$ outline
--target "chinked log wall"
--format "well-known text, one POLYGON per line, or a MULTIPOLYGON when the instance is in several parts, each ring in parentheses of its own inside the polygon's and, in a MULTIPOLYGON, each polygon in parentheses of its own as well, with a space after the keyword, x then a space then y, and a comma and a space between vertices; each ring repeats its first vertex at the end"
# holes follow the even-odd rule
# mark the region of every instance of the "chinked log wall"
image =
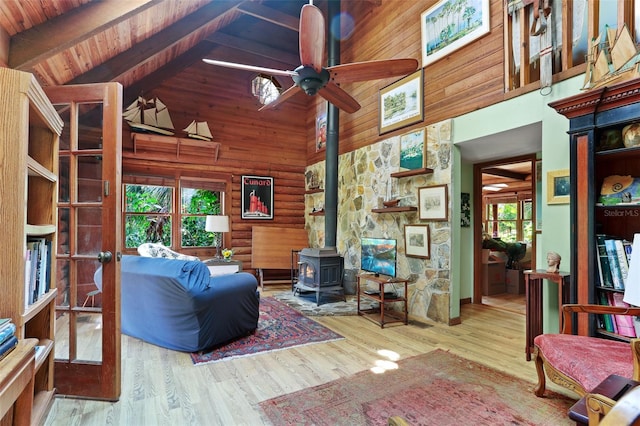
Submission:
MULTIPOLYGON (((227 212, 231 214, 231 232, 225 236, 227 246, 232 247, 236 258, 243 261, 245 270, 251 270, 251 231, 253 225, 304 228, 304 172, 306 164, 306 134, 304 117, 306 113, 305 95, 300 95, 276 111, 257 112, 259 105, 250 92, 250 81, 253 74, 196 63, 177 76, 162 83, 154 92, 169 108, 178 138, 186 136, 179 130, 186 127, 192 120, 207 121, 213 135, 213 140, 220 143, 217 162, 212 164, 204 159, 214 154, 203 149, 202 162, 184 163, 177 162, 168 153, 165 161, 148 159, 134 154, 132 141, 126 123, 123 141, 123 169, 125 174, 143 174, 174 177, 185 176, 205 177, 226 180, 228 184, 227 212), (242 175, 270 176, 274 178, 274 220, 241 220, 241 179, 242 175)), ((201 257, 211 256, 213 252, 197 253, 201 257)))
MULTIPOLYGON (((179 74, 163 82, 147 96, 159 96, 170 109, 176 129, 182 129, 194 119, 207 121, 217 142, 221 143, 219 159, 215 165, 165 163, 126 156, 123 164, 124 172, 176 175, 181 173, 193 176, 226 176, 231 182, 231 208, 232 220, 231 245, 245 265, 251 265, 251 226, 258 225, 304 227, 304 170, 306 166, 324 160, 324 151, 315 152, 315 120, 320 111, 326 109, 326 103, 319 97, 309 98, 300 93, 273 111, 257 112, 259 105, 250 92, 250 80, 256 75, 248 72, 208 66, 198 61, 179 74), (242 174, 274 176, 274 221, 240 220, 240 179, 242 174)), ((342 85, 363 107, 354 114, 340 114, 339 153, 348 152, 412 130, 488 106, 503 100, 503 7, 500 0, 491 0, 491 33, 424 68, 424 104, 425 118, 423 122, 383 135, 378 134, 378 97, 380 89, 394 82, 396 78, 342 85)), ((352 36, 341 43, 341 63, 391 58, 412 57, 422 63, 420 52, 420 14, 436 2, 395 0, 380 2, 343 2, 343 7, 356 21, 352 36)), ((223 57, 227 60, 245 63, 255 63, 255 56, 233 52, 217 47, 207 57, 223 57)), ((258 65, 290 70, 291 65, 260 59, 258 65)), ((126 133, 122 144, 125 151, 133 149, 130 138, 126 133)), ((286 78, 280 78, 285 88, 292 82, 286 78)), ((125 89, 125 102, 138 93, 128 94, 125 89)))

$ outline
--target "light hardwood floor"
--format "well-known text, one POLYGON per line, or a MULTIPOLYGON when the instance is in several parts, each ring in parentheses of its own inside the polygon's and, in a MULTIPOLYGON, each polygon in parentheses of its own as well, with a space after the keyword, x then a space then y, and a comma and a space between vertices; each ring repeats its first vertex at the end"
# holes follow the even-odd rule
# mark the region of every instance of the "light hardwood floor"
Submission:
MULTIPOLYGON (((428 352, 440 348, 517 376, 529 382, 526 391, 531 392, 536 381, 534 362, 526 362, 524 353, 525 315, 484 305, 462 305, 462 325, 452 326, 431 322, 411 321, 411 325, 393 325, 383 329, 357 316, 313 317, 319 322, 344 336, 344 340, 300 347, 194 367, 188 354, 165 349, 122 335, 122 394, 118 403, 57 397, 44 424, 49 425, 267 425, 257 405, 261 401, 351 375, 372 368, 377 360, 382 359, 377 351, 390 350, 398 353, 401 359, 428 352)), ((263 297, 287 287, 266 288, 263 297)), ((565 393, 560 387, 550 384, 548 388, 565 393)))

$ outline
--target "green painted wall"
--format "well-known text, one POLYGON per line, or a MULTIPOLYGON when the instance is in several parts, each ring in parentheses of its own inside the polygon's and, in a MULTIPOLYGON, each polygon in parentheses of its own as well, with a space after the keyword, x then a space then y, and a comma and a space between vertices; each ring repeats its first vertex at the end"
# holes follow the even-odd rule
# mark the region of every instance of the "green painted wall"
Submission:
MULTIPOLYGON (((538 91, 532 92, 453 119, 452 140, 454 145, 536 123, 542 123, 542 152, 537 154, 542 160, 542 198, 542 233, 538 236, 536 256, 539 268, 546 268, 546 253, 553 250, 562 256, 561 270, 569 271, 570 241, 569 204, 555 205, 548 205, 546 197, 547 172, 562 169, 569 169, 570 160, 568 131, 570 122, 547 105, 551 102, 579 93, 584 76, 578 76, 553 85, 551 93, 545 96, 538 91)), ((460 259, 452 259, 452 265, 457 265, 452 284, 458 290, 452 290, 451 317, 459 316, 459 303, 460 299, 473 297, 473 224, 471 229, 452 226, 454 246, 453 252, 460 259)), ((453 186, 460 189, 453 191, 453 206, 459 206, 461 192, 472 192, 473 164, 462 164, 459 151, 455 149, 456 169, 460 172, 453 172, 453 186)), ((554 283, 544 283, 544 332, 558 332, 558 310, 557 289, 554 283)))

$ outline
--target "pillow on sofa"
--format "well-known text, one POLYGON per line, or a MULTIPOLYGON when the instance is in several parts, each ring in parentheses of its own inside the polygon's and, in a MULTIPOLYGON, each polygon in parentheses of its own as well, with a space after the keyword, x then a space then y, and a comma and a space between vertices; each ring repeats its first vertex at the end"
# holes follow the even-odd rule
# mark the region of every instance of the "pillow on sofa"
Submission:
POLYGON ((137 250, 140 256, 147 257, 159 257, 171 259, 186 260, 194 261, 200 259, 198 257, 194 256, 185 255, 174 251, 161 244, 151 243, 145 243, 140 245, 137 250))

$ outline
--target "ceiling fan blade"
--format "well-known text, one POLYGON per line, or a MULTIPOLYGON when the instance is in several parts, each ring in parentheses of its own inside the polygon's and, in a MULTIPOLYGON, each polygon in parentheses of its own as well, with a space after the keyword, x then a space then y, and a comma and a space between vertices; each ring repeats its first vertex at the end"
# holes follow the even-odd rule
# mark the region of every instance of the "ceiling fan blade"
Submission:
POLYGON ((331 80, 337 83, 347 83, 359 81, 364 81, 380 79, 408 74, 418 69, 418 61, 414 58, 401 59, 379 60, 342 64, 326 68, 331 74, 331 80))
POLYGON ((203 61, 208 64, 220 66, 230 68, 238 69, 273 75, 289 76, 290 77, 297 75, 298 73, 294 71, 290 71, 267 68, 255 66, 236 63, 222 61, 209 59, 204 58, 203 61))
POLYGON ((288 99, 301 92, 297 85, 294 85, 284 91, 272 102, 261 107, 258 111, 262 111, 267 109, 271 109, 276 107, 283 103, 288 99))
POLYGON ((325 36, 325 22, 321 11, 316 7, 310 4, 307 4, 302 7, 300 19, 299 36, 299 46, 301 65, 313 67, 317 72, 321 71, 324 58, 325 36))
POLYGON ((318 94, 344 112, 351 113, 358 111, 361 106, 354 98, 336 84, 330 81, 322 88, 318 92, 318 94))

